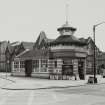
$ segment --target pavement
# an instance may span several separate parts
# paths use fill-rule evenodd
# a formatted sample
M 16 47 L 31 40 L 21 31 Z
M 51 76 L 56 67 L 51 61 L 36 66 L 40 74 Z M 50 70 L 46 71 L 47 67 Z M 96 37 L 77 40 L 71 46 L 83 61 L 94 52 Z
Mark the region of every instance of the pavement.
M 45 89 L 60 88 L 76 87 L 77 86 L 85 86 L 89 84 L 87 84 L 88 78 L 90 76 L 86 76 L 86 80 L 56 80 L 40 79 L 36 78 L 20 77 L 14 77 L 9 75 L 11 74 L 5 76 L 5 75 L 0 76 L 0 87 L 1 89 L 12 90 L 34 90 Z M 103 78 L 99 75 L 97 75 L 98 83 L 95 85 L 105 83 L 105 78 Z

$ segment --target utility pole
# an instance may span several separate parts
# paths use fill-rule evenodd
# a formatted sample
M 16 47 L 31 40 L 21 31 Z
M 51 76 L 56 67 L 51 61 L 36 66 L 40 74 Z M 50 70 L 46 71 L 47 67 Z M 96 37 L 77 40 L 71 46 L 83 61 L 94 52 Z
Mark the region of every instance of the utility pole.
M 94 45 L 94 49 L 93 60 L 93 64 L 94 72 L 93 70 L 94 74 L 94 83 L 97 83 L 96 72 L 96 57 L 95 59 L 96 55 L 96 50 L 95 37 L 95 24 L 93 27 L 93 35 Z
M 97 83 L 96 72 L 96 50 L 95 37 L 95 31 L 96 27 L 104 23 L 105 23 L 105 22 L 101 22 L 101 23 L 94 25 L 93 26 L 93 34 L 94 46 L 94 51 L 93 62 L 94 74 L 94 83 Z
M 1 51 L 2 53 L 1 48 L 1 41 L 0 44 L 0 72 L 1 70 Z

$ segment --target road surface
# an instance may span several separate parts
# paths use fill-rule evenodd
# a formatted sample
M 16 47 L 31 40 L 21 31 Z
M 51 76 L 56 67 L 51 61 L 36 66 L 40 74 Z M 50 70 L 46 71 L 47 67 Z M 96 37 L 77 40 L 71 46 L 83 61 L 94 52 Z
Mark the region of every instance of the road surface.
M 50 89 L 34 90 L 4 90 L 0 89 L 0 105 L 105 105 L 105 84 L 100 84 L 102 85 L 91 85 L 76 87 L 65 88 L 59 89 Z

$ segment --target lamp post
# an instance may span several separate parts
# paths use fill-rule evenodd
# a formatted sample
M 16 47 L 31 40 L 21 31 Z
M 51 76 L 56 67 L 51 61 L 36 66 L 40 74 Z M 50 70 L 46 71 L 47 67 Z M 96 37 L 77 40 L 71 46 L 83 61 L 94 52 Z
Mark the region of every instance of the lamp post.
M 1 54 L 2 56 L 1 52 L 2 53 L 1 49 L 1 45 L 2 43 L 0 41 L 0 71 L 2 71 L 1 68 Z
M 94 55 L 93 58 L 94 56 L 93 62 L 94 60 L 93 68 L 94 66 L 94 83 L 97 83 L 96 72 L 96 54 L 95 47 L 96 49 L 95 38 L 95 31 L 96 27 L 104 23 L 105 23 L 104 21 L 98 24 L 94 25 L 93 26 L 93 34 L 94 46 Z

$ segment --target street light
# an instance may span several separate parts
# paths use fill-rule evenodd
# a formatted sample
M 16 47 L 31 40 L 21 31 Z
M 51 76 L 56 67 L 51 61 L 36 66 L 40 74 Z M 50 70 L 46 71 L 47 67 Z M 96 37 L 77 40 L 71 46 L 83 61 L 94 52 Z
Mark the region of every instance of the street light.
M 93 26 L 93 34 L 94 46 L 94 57 L 93 55 L 94 59 L 93 62 L 94 60 L 94 66 L 93 64 L 94 68 L 94 83 L 97 83 L 96 72 L 96 57 L 95 59 L 96 55 L 95 46 L 96 48 L 95 39 L 95 28 L 100 25 L 104 23 L 105 23 L 104 21 L 98 24 L 94 25 Z

